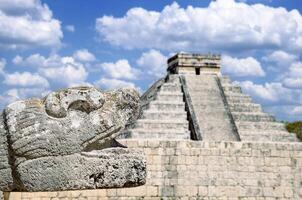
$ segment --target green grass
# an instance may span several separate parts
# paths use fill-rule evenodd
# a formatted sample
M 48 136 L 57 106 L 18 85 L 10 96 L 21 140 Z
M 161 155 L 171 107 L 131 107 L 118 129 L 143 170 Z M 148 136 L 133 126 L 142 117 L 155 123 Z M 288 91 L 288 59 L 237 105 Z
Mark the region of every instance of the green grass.
M 302 121 L 296 121 L 298 122 L 286 123 L 286 128 L 289 132 L 294 133 L 296 134 L 300 141 L 302 141 Z

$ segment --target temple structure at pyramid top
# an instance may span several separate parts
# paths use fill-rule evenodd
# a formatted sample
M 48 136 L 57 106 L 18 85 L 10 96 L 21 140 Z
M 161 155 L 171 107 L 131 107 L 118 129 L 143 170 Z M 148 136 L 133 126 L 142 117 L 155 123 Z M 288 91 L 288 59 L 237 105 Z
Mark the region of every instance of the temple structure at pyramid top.
M 169 74 L 194 74 L 198 75 L 201 73 L 220 74 L 221 60 L 221 56 L 219 55 L 207 54 L 208 55 L 200 54 L 179 53 L 168 59 L 168 66 L 167 70 Z
M 239 85 L 234 85 L 228 77 L 221 74 L 221 56 L 210 54 L 205 55 L 201 54 L 178 53 L 167 60 L 167 75 L 154 83 L 141 97 L 142 110 L 139 119 L 133 124 L 126 129 L 124 137 L 128 138 L 153 139 L 158 139 L 163 140 L 170 139 L 214 141 L 250 141 L 273 142 L 294 142 L 298 141 L 295 134 L 289 133 L 286 130 L 283 123 L 276 121 L 274 117 L 264 112 L 259 104 L 253 102 L 250 96 L 244 94 Z

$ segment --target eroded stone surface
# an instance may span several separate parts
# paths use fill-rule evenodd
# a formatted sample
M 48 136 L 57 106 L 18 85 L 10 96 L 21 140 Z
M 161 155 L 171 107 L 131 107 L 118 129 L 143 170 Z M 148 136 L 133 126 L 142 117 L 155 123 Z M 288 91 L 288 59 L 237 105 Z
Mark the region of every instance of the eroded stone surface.
M 86 152 L 63 156 L 45 157 L 21 163 L 17 168 L 17 170 L 20 175 L 20 181 L 22 184 L 17 186 L 17 191 L 55 191 L 75 189 L 85 189 L 104 188 L 137 186 L 145 184 L 146 172 L 146 164 L 142 153 L 135 151 L 122 148 L 108 148 L 110 149 L 98 150 L 90 152 Z
M 127 124 L 136 118 L 139 112 L 139 95 L 134 89 L 123 89 L 107 92 L 103 92 L 92 87 L 70 88 L 51 93 L 43 99 L 33 99 L 15 102 L 7 106 L 4 111 L 3 121 L 0 128 L 1 136 L 7 135 L 0 139 L 3 144 L 7 141 L 7 146 L 2 144 L 0 153 L 4 152 L 2 159 L 10 157 L 10 165 L 7 170 L 12 169 L 14 183 L 13 188 L 8 186 L 11 173 L 1 173 L 0 186 L 2 190 L 8 191 L 12 189 L 27 191 L 38 191 L 74 189 L 87 188 L 134 186 L 143 184 L 145 164 L 143 157 L 130 151 L 119 148 L 109 151 L 103 149 L 110 147 L 115 144 L 114 139 Z M 89 177 L 91 173 L 99 173 L 103 170 L 114 167 L 116 162 L 123 163 L 124 168 L 119 167 L 110 174 L 106 174 L 98 180 L 104 179 L 105 184 L 94 184 Z M 133 183 L 132 179 L 137 173 L 141 173 L 141 177 Z M 87 156 L 92 149 L 95 156 L 91 157 Z M 115 182 L 108 176 L 115 176 L 116 180 L 124 180 Z M 129 173 L 125 179 L 123 173 Z M 133 170 L 131 166 L 139 167 Z
M 0 188 L 5 189 L 3 190 L 8 190 L 12 187 L 13 181 L 11 169 L 11 167 L 9 163 L 9 155 L 8 150 L 7 135 L 7 131 L 5 128 L 5 126 L 2 113 L 1 115 L 0 113 Z

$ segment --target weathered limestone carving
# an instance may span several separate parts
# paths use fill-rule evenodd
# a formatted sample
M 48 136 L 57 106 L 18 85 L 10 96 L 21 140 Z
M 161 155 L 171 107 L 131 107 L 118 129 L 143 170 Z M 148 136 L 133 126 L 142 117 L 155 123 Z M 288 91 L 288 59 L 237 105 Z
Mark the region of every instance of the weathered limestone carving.
M 108 92 L 103 92 L 91 87 L 78 87 L 70 88 L 51 93 L 42 99 L 33 99 L 12 103 L 5 108 L 3 115 L 0 119 L 0 189 L 6 191 L 16 190 L 21 191 L 46 191 L 113 187 L 136 186 L 144 184 L 146 176 L 146 165 L 144 156 L 140 152 L 121 147 L 114 139 L 127 124 L 136 118 L 139 112 L 139 95 L 134 89 L 124 89 Z

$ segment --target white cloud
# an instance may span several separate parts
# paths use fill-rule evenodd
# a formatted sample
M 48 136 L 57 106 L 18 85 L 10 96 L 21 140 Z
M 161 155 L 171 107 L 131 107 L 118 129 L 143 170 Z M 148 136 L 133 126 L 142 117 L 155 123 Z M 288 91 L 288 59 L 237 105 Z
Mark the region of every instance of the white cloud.
M 62 57 L 56 54 L 48 57 L 45 57 L 39 54 L 34 54 L 24 58 L 20 57 L 22 56 L 17 56 L 13 59 L 13 63 L 22 66 L 30 67 L 34 67 L 38 69 L 38 73 L 42 76 L 46 77 L 50 82 L 55 84 L 61 87 L 73 86 L 81 84 L 86 84 L 86 80 L 88 76 L 88 73 L 83 63 L 77 61 L 72 57 Z
M 84 83 L 85 83 L 86 79 L 87 79 L 88 73 L 85 68 L 83 64 L 77 62 L 71 57 L 62 57 L 60 63 L 61 61 L 61 65 L 60 67 L 56 67 L 40 68 L 39 72 L 44 76 L 51 80 L 53 82 L 60 85 L 62 87 L 78 85 Z
M 2 58 L 1 60 L 0 58 L 0 75 L 3 75 L 4 73 L 4 69 L 6 65 L 6 60 Z
M 45 95 L 50 92 L 44 88 L 13 88 L 6 91 L 1 95 L 0 96 L 0 109 L 7 105 L 8 104 L 18 100 L 21 100 L 29 98 L 35 97 L 39 98 L 45 96 Z
M 13 49 L 20 48 L 45 47 L 59 47 L 61 44 L 61 39 L 63 36 L 61 29 L 61 25 L 59 20 L 53 18 L 51 11 L 46 4 L 42 4 L 39 0 L 1 0 L 0 5 L 0 47 Z
M 95 82 L 95 85 L 101 88 L 102 89 L 116 89 L 120 88 L 127 87 L 135 88 L 135 84 L 131 82 L 115 79 L 114 79 L 103 78 Z
M 302 115 L 302 106 L 296 106 L 290 109 L 288 109 L 288 113 L 292 115 Z
M 55 54 L 48 57 L 45 57 L 39 54 L 33 54 L 29 56 L 25 58 L 24 58 L 18 55 L 12 60 L 13 63 L 20 66 L 30 67 L 43 68 L 43 67 L 45 68 L 56 67 L 54 68 L 60 67 L 63 65 L 62 60 L 65 57 L 61 57 L 60 55 Z
M 167 67 L 166 61 L 167 63 L 167 57 L 162 54 L 160 53 L 162 52 L 152 49 L 148 51 L 143 53 L 139 59 L 137 60 L 137 64 L 142 70 L 147 72 L 147 74 L 153 77 L 159 78 L 165 75 Z
M 260 84 L 256 84 L 250 81 L 245 81 L 241 82 L 237 82 L 242 88 L 246 93 L 258 99 L 263 100 L 266 102 L 272 102 L 276 103 L 285 102 L 290 103 L 288 102 L 293 102 L 298 99 L 297 98 L 296 94 L 295 96 L 295 91 L 289 89 L 282 86 L 282 83 L 277 82 L 265 83 L 264 85 Z
M 265 73 L 262 68 L 261 65 L 255 58 L 251 57 L 244 58 L 240 59 L 236 58 L 233 58 L 229 56 L 223 56 L 222 59 L 222 72 L 235 76 L 241 77 L 244 76 L 265 76 Z
M 302 50 L 302 17 L 297 10 L 288 11 L 283 8 L 276 8 L 258 4 L 250 5 L 232 0 L 218 0 L 212 2 L 206 8 L 188 6 L 186 9 L 182 8 L 176 3 L 167 6 L 160 12 L 146 10 L 142 8 L 131 8 L 123 17 L 119 18 L 111 16 L 105 16 L 101 17 L 96 20 L 96 29 L 101 39 L 108 42 L 113 45 L 120 46 L 124 48 L 153 48 L 169 50 L 203 50 L 207 51 L 212 50 L 234 50 L 239 51 L 257 49 L 274 49 L 279 48 L 283 49 Z
M 127 59 L 121 59 L 114 63 L 110 62 L 101 63 L 99 66 L 100 66 L 105 75 L 111 78 L 118 79 L 127 79 L 132 80 L 137 79 L 137 78 L 139 71 L 136 69 L 131 67 Z
M 23 66 L 30 67 L 42 67 L 44 66 L 46 61 L 44 57 L 39 54 L 33 54 L 28 57 L 24 59 L 22 56 L 18 55 L 13 58 L 12 63 L 15 63 L 13 64 Z
M 70 32 L 75 32 L 75 28 L 74 25 L 67 25 L 66 24 L 65 29 Z
M 23 62 L 23 57 L 19 55 L 17 55 L 13 58 L 12 63 L 15 63 L 13 64 L 18 65 Z
M 81 50 L 77 50 L 73 55 L 73 57 L 77 60 L 84 62 L 91 62 L 96 60 L 94 59 L 96 59 L 94 55 L 86 49 L 79 49 Z
M 294 62 L 296 63 L 292 63 L 290 67 L 289 72 L 287 72 L 283 80 L 283 85 L 286 87 L 296 89 L 302 89 L 302 62 Z
M 262 58 L 264 61 L 274 63 L 272 64 L 277 65 L 276 67 L 284 68 L 288 68 L 292 63 L 298 60 L 298 56 L 293 54 L 291 54 L 281 50 L 277 50 L 266 56 L 265 56 Z
M 29 72 L 25 72 L 21 73 L 19 72 L 15 72 L 11 74 L 5 74 L 4 81 L 4 83 L 11 86 L 15 86 L 28 87 L 37 86 L 42 88 L 46 88 L 49 87 L 49 83 L 48 82 L 45 78 L 41 76 L 36 73 L 33 74 Z

